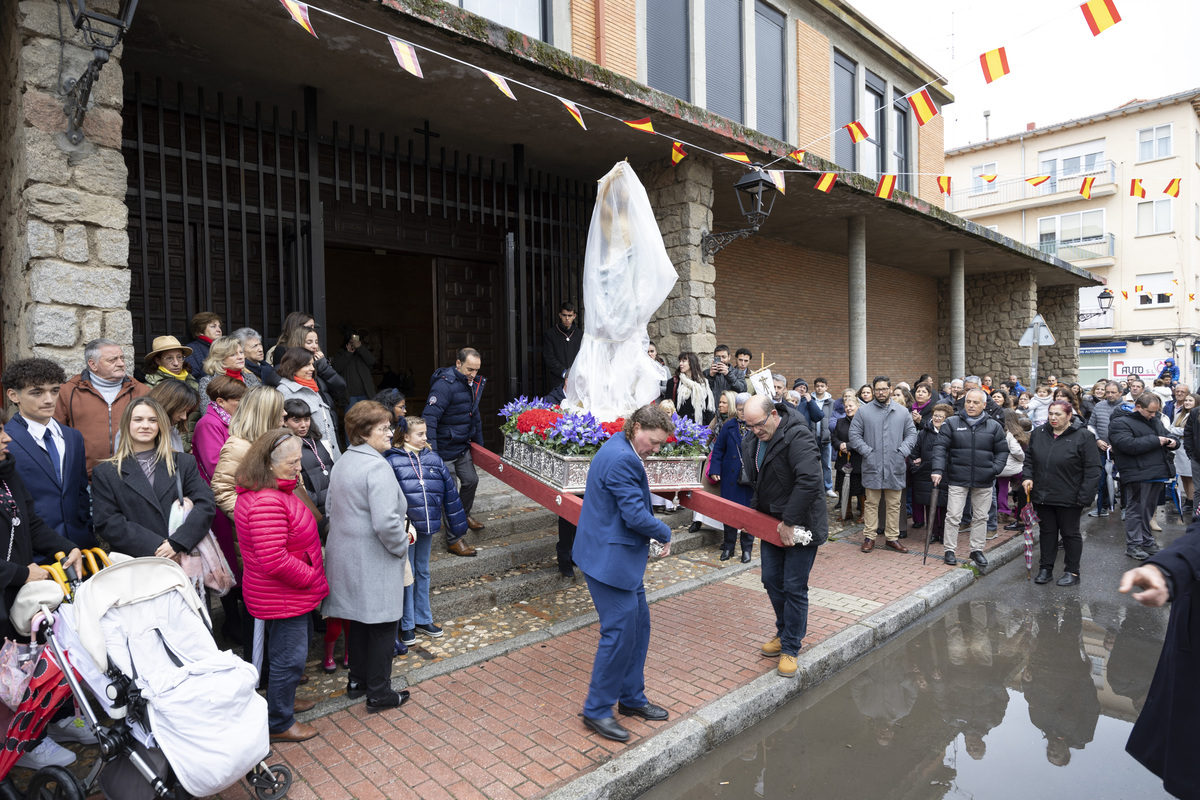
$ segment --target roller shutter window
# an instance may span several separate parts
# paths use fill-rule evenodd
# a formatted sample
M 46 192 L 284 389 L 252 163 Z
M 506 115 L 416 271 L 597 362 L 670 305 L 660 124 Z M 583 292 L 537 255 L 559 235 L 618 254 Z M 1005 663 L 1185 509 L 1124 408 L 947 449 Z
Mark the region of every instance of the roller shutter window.
M 781 140 L 786 139 L 785 66 L 784 33 L 786 16 L 760 0 L 755 4 L 756 87 L 757 129 L 763 133 Z
M 843 126 L 855 121 L 857 108 L 855 86 L 856 63 L 841 53 L 834 52 L 834 160 L 841 167 L 853 170 L 857 169 L 856 148 L 848 133 Z
M 690 78 L 689 0 L 649 0 L 646 9 L 647 33 L 646 41 L 647 81 L 650 86 L 685 101 L 691 101 Z
M 743 106 L 742 0 L 706 0 L 705 8 L 706 84 L 708 110 L 739 123 L 744 121 Z

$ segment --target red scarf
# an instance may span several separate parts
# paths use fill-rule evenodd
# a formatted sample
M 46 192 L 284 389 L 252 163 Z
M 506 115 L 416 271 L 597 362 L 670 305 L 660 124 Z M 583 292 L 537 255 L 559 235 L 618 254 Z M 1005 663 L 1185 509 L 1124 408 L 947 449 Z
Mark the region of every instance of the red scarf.
M 202 335 L 197 335 L 197 339 L 201 340 L 210 345 L 212 344 L 214 340 L 208 336 Z
M 294 382 L 311 390 L 319 394 L 320 392 L 319 388 L 314 378 L 303 379 L 298 374 L 293 376 Z
M 225 369 L 224 371 L 227 376 L 234 379 L 245 383 L 244 375 L 243 375 L 242 371 L 237 370 Z

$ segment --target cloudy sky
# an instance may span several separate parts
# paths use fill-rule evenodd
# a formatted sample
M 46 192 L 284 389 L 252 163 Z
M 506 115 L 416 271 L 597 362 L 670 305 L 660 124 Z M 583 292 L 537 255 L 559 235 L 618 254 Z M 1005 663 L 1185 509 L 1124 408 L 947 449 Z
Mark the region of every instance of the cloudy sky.
M 851 4 L 945 77 L 957 101 L 942 110 L 946 117 L 945 142 L 947 149 L 985 138 L 983 110 L 990 110 L 990 136 L 994 138 L 1023 130 L 1029 121 L 1041 126 L 1111 109 L 1135 98 L 1148 99 L 1200 88 L 1200 3 L 1195 0 L 1114 0 L 1123 21 L 1093 38 L 1079 7 L 1081 0 L 850 0 Z M 1006 47 L 1011 73 L 989 85 L 983 80 L 978 55 L 1000 46 Z

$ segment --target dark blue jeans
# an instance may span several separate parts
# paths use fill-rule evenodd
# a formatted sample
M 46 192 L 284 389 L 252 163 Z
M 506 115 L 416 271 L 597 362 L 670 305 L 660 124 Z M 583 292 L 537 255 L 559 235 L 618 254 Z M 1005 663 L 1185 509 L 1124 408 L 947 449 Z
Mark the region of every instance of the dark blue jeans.
M 285 732 L 295 724 L 294 710 L 295 694 L 302 676 L 309 648 L 311 625 L 311 616 L 307 614 L 290 618 L 265 620 L 266 636 L 266 646 L 270 668 L 267 691 L 269 733 L 273 734 Z
M 785 548 L 763 541 L 760 548 L 762 581 L 775 612 L 777 633 L 781 641 L 782 653 L 794 656 L 798 654 L 807 631 L 808 581 L 817 551 L 817 546 L 797 546 Z

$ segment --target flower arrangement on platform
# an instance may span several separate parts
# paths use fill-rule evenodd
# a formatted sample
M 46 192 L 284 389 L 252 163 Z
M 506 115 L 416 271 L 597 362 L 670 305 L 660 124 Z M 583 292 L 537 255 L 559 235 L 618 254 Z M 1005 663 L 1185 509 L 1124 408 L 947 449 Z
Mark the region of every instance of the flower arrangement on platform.
M 590 412 L 572 413 L 536 398 L 521 396 L 505 405 L 498 414 L 506 419 L 501 428 L 505 434 L 522 443 L 538 446 L 562 455 L 587 457 L 594 455 L 611 436 L 623 430 L 626 419 L 622 418 L 601 424 Z M 706 455 L 709 429 L 689 419 L 672 414 L 676 432 L 659 451 L 660 456 L 690 457 Z

